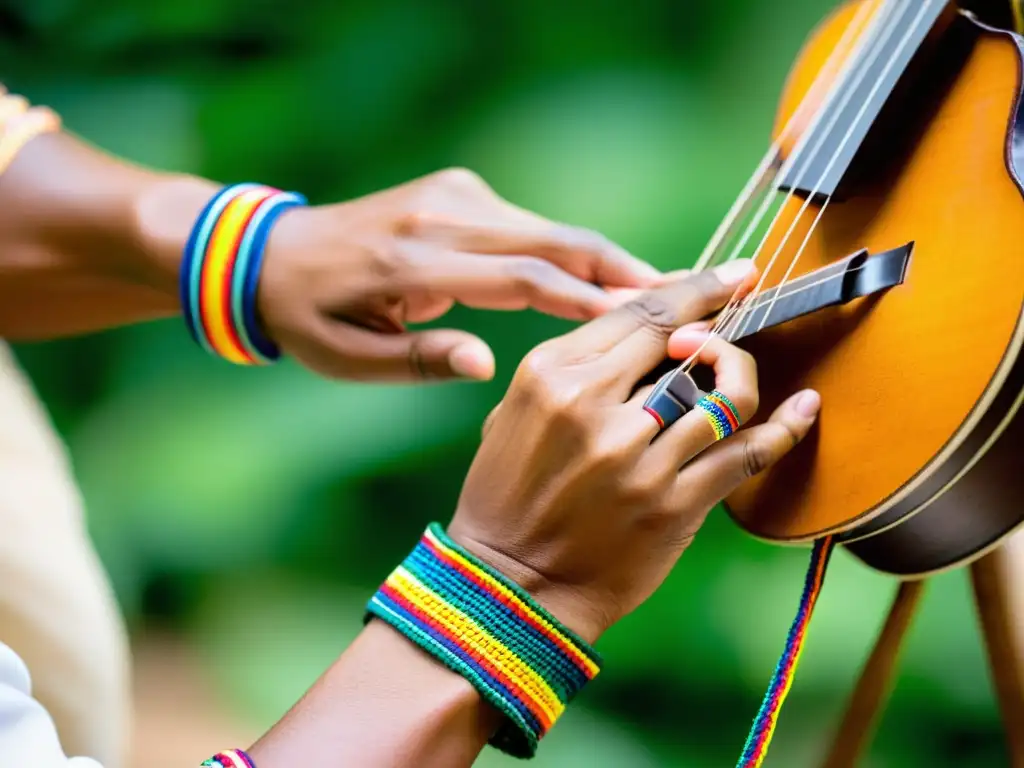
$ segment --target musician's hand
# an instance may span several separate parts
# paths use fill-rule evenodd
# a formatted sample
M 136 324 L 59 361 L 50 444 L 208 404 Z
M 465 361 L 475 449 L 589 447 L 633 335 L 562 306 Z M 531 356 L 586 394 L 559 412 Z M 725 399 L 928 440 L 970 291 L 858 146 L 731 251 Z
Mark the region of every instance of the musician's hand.
M 622 292 L 661 284 L 662 274 L 594 232 L 558 224 L 507 203 L 469 170 L 447 170 L 355 201 L 329 206 L 292 210 L 281 218 L 271 238 L 260 287 L 260 309 L 270 336 L 290 355 L 326 376 L 353 379 L 392 380 L 461 377 L 486 380 L 493 375 L 494 361 L 489 347 L 476 336 L 456 330 L 405 331 L 405 324 L 432 321 L 442 316 L 456 303 L 478 308 L 509 310 L 530 308 L 567 319 L 593 319 L 624 299 Z
M 706 340 L 706 331 L 681 328 L 723 305 L 744 275 L 733 272 L 703 273 L 648 294 L 532 351 L 523 361 L 506 396 L 486 426 L 485 437 L 468 476 L 449 533 L 463 545 L 517 581 L 590 642 L 648 598 L 667 575 L 704 520 L 706 512 L 746 478 L 776 462 L 807 433 L 815 419 L 819 402 L 816 392 L 799 393 L 783 404 L 768 422 L 714 445 L 714 432 L 700 411 L 687 414 L 651 444 L 659 426 L 641 407 L 651 388 L 635 391 L 638 381 L 664 359 L 667 343 L 675 357 L 690 355 Z M 758 408 L 757 375 L 752 357 L 721 339 L 712 338 L 698 357 L 716 371 L 716 387 L 736 404 L 744 421 Z

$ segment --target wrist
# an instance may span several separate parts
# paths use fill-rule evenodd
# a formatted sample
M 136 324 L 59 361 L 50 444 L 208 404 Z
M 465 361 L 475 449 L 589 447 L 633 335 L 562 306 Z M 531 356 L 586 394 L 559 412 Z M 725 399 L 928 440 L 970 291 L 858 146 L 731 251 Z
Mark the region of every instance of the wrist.
M 4 202 L 0 217 L 0 233 L 4 243 L 33 261 L 46 257 L 34 270 L 49 273 L 51 282 L 63 280 L 113 289 L 120 296 L 130 295 L 140 318 L 164 316 L 177 312 L 176 267 L 189 230 L 192 201 L 213 185 L 155 172 L 113 158 L 68 134 L 56 133 L 38 137 L 24 147 L 0 181 Z
M 612 624 L 607 611 L 597 607 L 586 597 L 581 589 L 557 583 L 546 577 L 535 569 L 464 532 L 457 524 L 453 523 L 447 530 L 448 535 L 458 544 L 528 592 L 534 600 L 591 646 L 596 643 Z
M 485 700 L 505 715 L 503 725 L 490 740 L 494 746 L 514 756 L 529 757 L 578 692 L 600 672 L 601 656 L 583 639 L 512 580 L 454 540 L 436 523 L 430 525 L 412 551 L 384 582 L 367 604 L 367 616 L 382 619 L 440 662 L 469 680 Z
M 220 188 L 217 184 L 195 177 L 184 175 L 162 175 L 138 186 L 129 202 L 129 228 L 136 250 L 116 266 L 126 278 L 152 289 L 169 298 L 177 311 L 181 311 L 179 295 L 180 271 L 185 247 L 196 221 L 204 207 Z

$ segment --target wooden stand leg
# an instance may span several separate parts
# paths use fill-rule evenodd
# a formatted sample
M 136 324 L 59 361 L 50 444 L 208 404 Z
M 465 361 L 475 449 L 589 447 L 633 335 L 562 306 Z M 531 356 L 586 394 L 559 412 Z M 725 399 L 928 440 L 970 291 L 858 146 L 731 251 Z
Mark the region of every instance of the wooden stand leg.
M 1010 750 L 1012 766 L 1024 767 L 1024 534 L 1018 533 L 1007 541 L 1000 549 L 971 565 L 971 578 L 994 685 L 999 702 Z
M 859 764 L 871 742 L 878 720 L 892 689 L 897 663 L 905 635 L 923 593 L 924 581 L 901 583 L 887 619 L 871 654 L 863 669 L 838 730 L 831 750 L 823 763 L 823 768 L 853 768 Z

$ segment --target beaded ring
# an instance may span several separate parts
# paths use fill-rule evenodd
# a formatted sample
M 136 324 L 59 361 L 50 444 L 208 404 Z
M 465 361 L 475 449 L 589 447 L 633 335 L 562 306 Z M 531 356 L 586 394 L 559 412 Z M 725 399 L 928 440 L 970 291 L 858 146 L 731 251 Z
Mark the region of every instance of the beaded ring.
M 257 288 L 266 245 L 273 225 L 285 210 L 308 204 L 303 196 L 252 183 L 227 186 L 212 198 L 197 218 L 185 247 L 180 276 L 180 296 L 186 325 L 194 341 L 212 354 L 241 365 L 266 365 L 280 359 L 280 350 L 264 333 L 259 321 L 256 305 Z
M 231 749 L 219 753 L 201 763 L 200 768 L 256 768 L 255 764 L 252 760 L 243 750 L 237 749 Z
M 715 432 L 717 442 L 730 436 L 739 428 L 740 418 L 738 410 L 728 397 L 716 390 L 701 398 L 695 406 L 695 410 L 700 410 L 705 416 Z

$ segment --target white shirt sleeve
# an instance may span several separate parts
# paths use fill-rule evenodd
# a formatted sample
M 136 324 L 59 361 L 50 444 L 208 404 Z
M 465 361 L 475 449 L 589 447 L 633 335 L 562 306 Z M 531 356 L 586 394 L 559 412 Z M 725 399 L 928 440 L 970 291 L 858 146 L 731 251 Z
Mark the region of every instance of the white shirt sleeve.
M 0 764 L 5 768 L 103 768 L 97 761 L 85 757 L 68 758 L 63 751 L 52 719 L 39 702 L 32 698 L 30 676 L 26 665 L 12 649 L 0 642 Z

